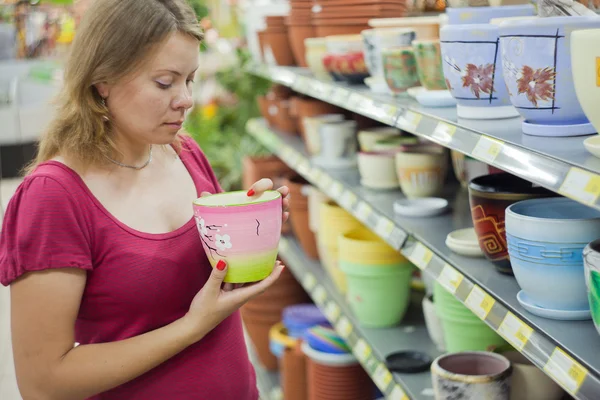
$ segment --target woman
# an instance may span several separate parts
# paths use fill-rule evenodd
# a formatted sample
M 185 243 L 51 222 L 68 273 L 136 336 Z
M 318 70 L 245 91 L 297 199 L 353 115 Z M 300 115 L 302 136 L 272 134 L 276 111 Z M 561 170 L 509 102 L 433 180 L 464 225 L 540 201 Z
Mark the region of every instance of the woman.
M 186 111 L 192 106 L 191 89 L 201 35 L 195 15 L 184 0 L 96 0 L 88 10 L 78 31 L 66 67 L 62 102 L 55 120 L 40 143 L 39 154 L 8 206 L 0 239 L 0 283 L 11 286 L 12 334 L 17 379 L 23 399 L 212 399 L 258 399 L 255 376 L 248 359 L 238 308 L 273 284 L 284 268 L 279 263 L 264 281 L 239 288 L 222 282 L 227 269 L 223 261 L 213 271 L 204 254 L 190 207 L 194 198 L 221 190 L 204 155 L 192 140 L 179 134 Z M 249 191 L 249 197 L 272 187 L 269 180 L 258 181 Z M 287 198 L 288 188 L 278 189 Z

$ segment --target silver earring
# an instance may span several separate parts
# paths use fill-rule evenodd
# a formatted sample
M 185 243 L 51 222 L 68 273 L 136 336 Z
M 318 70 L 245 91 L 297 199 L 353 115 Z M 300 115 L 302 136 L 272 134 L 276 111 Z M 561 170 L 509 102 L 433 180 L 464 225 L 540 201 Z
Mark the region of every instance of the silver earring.
M 101 103 L 103 107 L 107 108 L 107 107 L 106 103 L 105 98 L 101 98 Z M 103 114 L 102 119 L 103 121 L 108 122 L 109 120 L 108 116 L 104 115 Z M 108 109 L 107 110 L 108 112 Z

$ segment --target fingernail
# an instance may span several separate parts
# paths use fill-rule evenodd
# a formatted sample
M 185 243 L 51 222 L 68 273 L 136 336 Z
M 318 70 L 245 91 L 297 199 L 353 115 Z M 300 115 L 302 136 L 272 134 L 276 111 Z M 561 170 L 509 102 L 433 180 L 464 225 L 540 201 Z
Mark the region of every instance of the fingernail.
M 219 260 L 216 266 L 216 267 L 219 271 L 223 271 L 225 269 L 226 265 L 226 264 L 223 260 Z
M 250 189 L 249 191 L 248 189 L 247 196 L 250 197 L 255 195 L 255 191 L 253 189 Z

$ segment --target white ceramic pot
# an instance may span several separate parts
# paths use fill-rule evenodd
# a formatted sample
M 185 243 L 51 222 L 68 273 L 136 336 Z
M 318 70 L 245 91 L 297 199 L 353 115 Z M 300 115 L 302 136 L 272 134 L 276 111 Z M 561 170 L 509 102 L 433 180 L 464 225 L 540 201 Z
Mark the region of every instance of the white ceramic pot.
M 410 46 L 416 37 L 416 33 L 414 29 L 410 28 L 377 28 L 373 29 L 363 30 L 361 33 L 364 43 L 365 62 L 371 76 L 378 78 L 383 79 L 383 68 L 382 49 L 392 47 L 401 47 Z
M 442 323 L 438 316 L 436 312 L 434 303 L 429 297 L 425 297 L 422 302 L 422 306 L 425 319 L 426 326 L 429 336 L 440 352 L 445 352 L 446 350 Z
M 320 152 L 320 140 L 319 128 L 321 124 L 328 122 L 340 121 L 344 120 L 344 115 L 340 114 L 326 114 L 322 115 L 303 118 L 302 122 L 304 126 L 305 138 L 305 144 L 308 152 L 312 155 L 318 155 Z
M 570 199 L 558 197 L 551 198 L 527 200 L 512 204 L 506 209 L 505 224 L 508 247 L 512 268 L 518 283 L 532 303 L 543 309 L 573 311 L 589 309 L 585 280 L 583 260 L 583 252 L 585 245 L 600 237 L 600 212 Z
M 445 180 L 447 169 L 447 158 L 445 150 L 442 148 L 427 146 L 420 146 L 410 146 L 413 150 L 397 152 L 396 157 L 396 167 L 401 189 L 407 198 L 424 197 L 429 197 L 434 196 L 441 192 Z
M 356 121 L 346 120 L 344 121 L 324 122 L 319 126 L 320 142 L 321 145 L 319 153 L 322 159 L 335 160 L 353 158 L 356 154 L 357 150 L 356 131 Z
M 395 166 L 395 152 L 362 152 L 358 154 L 358 166 L 361 178 L 361 185 L 368 188 L 375 189 L 393 189 L 399 187 L 399 182 Z
M 511 382 L 511 393 L 510 400 L 559 400 L 563 398 L 564 392 L 560 386 L 551 379 L 540 369 L 531 363 L 527 358 L 517 351 L 511 351 L 501 353 L 512 363 L 513 371 Z
M 391 127 L 378 127 L 374 128 L 366 129 L 358 132 L 358 139 L 361 151 L 374 151 L 373 147 L 378 140 L 388 138 L 388 137 L 399 136 L 401 132 L 397 128 Z
M 596 130 L 600 130 L 600 113 L 598 113 L 598 104 L 600 104 L 600 61 L 600 49 L 597 44 L 600 43 L 600 29 L 589 29 L 576 31 L 571 33 L 571 69 L 573 82 L 577 98 L 586 116 L 593 125 Z
M 327 71 L 323 63 L 323 58 L 327 53 L 327 48 L 325 38 L 308 38 L 304 40 L 305 48 L 305 57 L 308 67 L 315 77 L 321 80 L 328 81 L 332 80 L 331 76 Z

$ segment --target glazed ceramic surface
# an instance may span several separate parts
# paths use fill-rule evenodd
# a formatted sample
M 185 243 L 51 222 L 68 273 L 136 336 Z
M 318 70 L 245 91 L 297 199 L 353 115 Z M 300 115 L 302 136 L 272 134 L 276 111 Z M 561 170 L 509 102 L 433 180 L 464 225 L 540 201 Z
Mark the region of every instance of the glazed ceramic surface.
M 600 113 L 597 112 L 597 108 L 600 103 L 600 74 L 599 70 L 600 66 L 600 49 L 597 44 L 600 43 L 600 29 L 589 29 L 576 31 L 571 33 L 571 62 L 573 82 L 577 98 L 587 118 L 593 125 L 596 130 L 600 129 Z M 596 156 L 599 157 L 600 150 L 597 150 Z
M 350 84 L 362 84 L 365 78 L 369 76 L 364 60 L 363 51 L 357 52 L 336 55 L 332 54 L 328 54 L 323 57 L 323 63 L 325 67 L 335 80 L 344 81 Z
M 357 151 L 357 142 L 355 134 L 356 126 L 356 121 L 338 121 L 326 122 L 320 125 L 319 129 L 320 137 L 320 156 L 327 159 L 331 159 L 350 158 L 355 156 Z
M 383 79 L 383 74 L 382 51 L 384 48 L 395 47 L 403 47 L 410 46 L 417 35 L 414 30 L 409 28 L 381 28 L 365 30 L 361 32 L 364 41 L 365 61 L 371 76 Z
M 397 128 L 391 127 L 378 127 L 376 128 L 366 129 L 358 132 L 358 138 L 361 151 L 372 151 L 374 145 L 378 140 L 383 139 L 390 137 L 400 136 L 400 132 Z
M 320 80 L 331 80 L 331 77 L 323 65 L 323 58 L 327 53 L 327 49 L 325 39 L 321 38 L 308 38 L 304 40 L 306 51 L 305 56 L 307 64 L 312 73 Z
M 515 276 L 520 286 L 535 305 L 544 308 L 562 310 L 584 310 L 589 307 L 586 292 L 583 258 L 583 250 L 586 245 L 600 236 L 600 212 L 570 199 L 560 197 L 558 198 L 528 200 L 513 204 L 506 209 L 506 234 L 511 262 Z
M 441 321 L 436 313 L 435 308 L 432 297 L 425 297 L 422 302 L 422 306 L 427 330 L 430 337 L 433 342 L 436 346 L 439 351 L 446 352 L 444 335 Z
M 281 195 L 275 191 L 268 191 L 258 197 L 248 197 L 244 191 L 217 194 L 197 199 L 193 204 L 195 218 L 203 247 L 211 264 L 214 268 L 220 259 L 227 262 L 228 271 L 224 282 L 238 283 L 251 282 L 262 280 L 272 272 L 277 257 L 282 221 L 281 217 L 282 209 L 282 202 Z
M 427 90 L 447 90 L 443 71 L 440 44 L 439 40 L 428 40 L 426 41 L 414 41 L 413 46 L 417 67 L 418 76 L 421 83 Z
M 376 140 L 372 147 L 372 151 L 378 151 L 376 152 L 385 151 L 400 151 L 401 147 L 407 145 L 413 145 L 418 144 L 418 138 L 414 136 L 394 136 Z
M 503 81 L 499 42 L 499 32 L 498 27 L 490 24 L 476 24 L 472 25 L 448 25 L 443 27 L 440 32 L 444 75 L 446 80 L 446 85 L 458 104 L 457 110 L 458 116 L 463 118 L 484 119 L 504 118 L 518 116 L 517 112 L 511 105 L 508 92 Z
M 596 240 L 587 245 L 583 252 L 585 269 L 585 276 L 588 299 L 590 306 L 591 313 L 596 329 L 600 335 L 600 240 Z
M 446 152 L 442 149 L 416 149 L 409 151 L 403 151 L 396 154 L 396 166 L 401 188 L 404 194 L 409 198 L 434 196 L 442 190 L 446 175 L 447 170 L 446 166 L 447 162 Z
M 471 7 L 459 8 L 450 7 L 446 9 L 446 14 L 448 17 L 448 23 L 452 25 L 463 24 L 484 24 L 495 18 L 505 18 L 525 16 L 531 16 L 535 15 L 535 9 L 533 5 L 529 4 L 524 4 L 522 5 L 518 5 L 494 7 Z
M 414 53 L 412 47 L 401 47 L 397 48 L 387 48 L 382 50 L 382 56 L 384 72 L 384 77 L 387 84 L 391 91 L 395 94 L 403 93 L 408 89 L 415 86 L 419 86 L 419 81 Z
M 508 21 L 500 24 L 501 46 L 502 50 L 500 58 L 503 65 L 504 78 L 512 103 L 525 119 L 523 129 L 525 133 L 541 136 L 568 136 L 595 133 L 579 104 L 573 85 L 570 41 L 572 31 L 593 28 L 600 28 L 600 19 L 593 17 L 574 17 L 570 16 Z
M 326 46 L 328 54 L 333 54 L 337 55 L 364 51 L 364 46 L 363 41 L 361 35 L 333 35 L 325 37 Z
M 510 362 L 504 357 L 498 354 L 483 352 L 464 352 L 441 356 L 433 362 L 431 369 L 436 400 L 467 399 L 480 399 L 509 400 L 510 396 L 512 368 Z
M 343 121 L 345 117 L 341 114 L 326 114 L 313 117 L 307 117 L 303 118 L 302 122 L 304 126 L 305 138 L 305 144 L 308 151 L 311 155 L 316 155 L 320 153 L 321 143 L 319 129 L 321 124 L 330 122 Z
M 358 154 L 358 166 L 361 179 L 361 185 L 373 189 L 391 189 L 399 187 L 399 182 L 395 166 L 395 152 L 362 152 Z
M 472 180 L 469 185 L 469 198 L 473 223 L 479 239 L 480 246 L 486 257 L 493 262 L 499 271 L 505 273 L 511 273 L 511 267 L 506 239 L 505 220 L 505 211 L 507 207 L 516 202 L 533 198 L 555 196 L 552 192 L 540 187 L 536 187 L 527 181 L 507 173 L 500 173 L 478 177 Z

